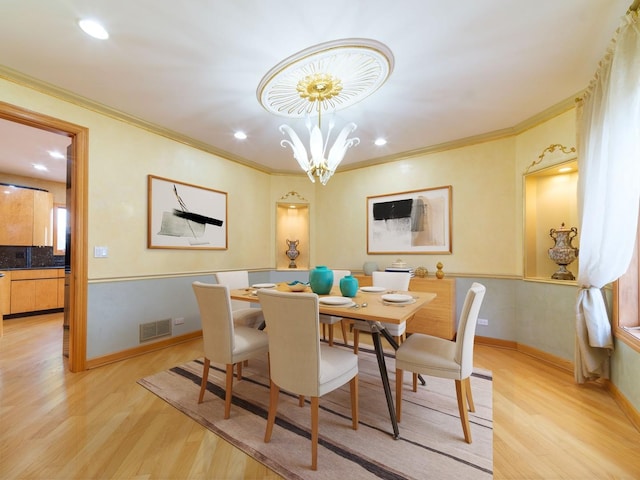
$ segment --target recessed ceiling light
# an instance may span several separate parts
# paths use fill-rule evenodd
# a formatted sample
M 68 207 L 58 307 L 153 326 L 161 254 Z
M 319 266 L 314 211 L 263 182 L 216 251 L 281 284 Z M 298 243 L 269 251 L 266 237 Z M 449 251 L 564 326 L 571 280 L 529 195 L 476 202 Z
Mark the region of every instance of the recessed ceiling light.
M 237 139 L 242 140 L 246 139 L 247 137 L 246 133 L 245 133 L 241 131 L 238 131 L 234 133 L 234 137 Z
M 563 167 L 558 170 L 561 173 L 563 173 L 571 171 L 573 169 L 570 167 Z
M 383 138 L 378 138 L 373 142 L 378 146 L 382 146 L 386 144 L 387 142 L 387 140 Z
M 57 151 L 48 151 L 48 154 L 53 158 L 60 159 L 64 159 L 65 157 L 66 156 Z
M 48 171 L 48 168 L 45 166 L 41 164 L 32 164 L 34 169 L 41 171 Z
M 94 20 L 88 19 L 83 19 L 78 22 L 81 29 L 86 33 L 94 38 L 103 40 L 109 38 L 109 34 L 106 30 L 101 24 Z

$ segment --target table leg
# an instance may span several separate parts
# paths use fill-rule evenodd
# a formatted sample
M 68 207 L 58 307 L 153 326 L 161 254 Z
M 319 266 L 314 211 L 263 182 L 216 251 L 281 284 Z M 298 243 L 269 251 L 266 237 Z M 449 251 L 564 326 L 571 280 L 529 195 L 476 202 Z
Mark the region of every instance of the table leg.
M 396 351 L 399 347 L 398 343 L 395 340 L 388 332 L 385 328 L 382 328 L 381 331 L 382 335 L 384 336 L 394 349 Z M 420 381 L 423 386 L 427 384 L 423 377 L 419 374 L 418 373 L 418 377 Z
M 380 336 L 381 330 L 373 323 L 371 330 L 372 338 L 380 371 L 380 373 L 384 389 L 389 412 L 390 418 L 392 423 L 394 434 L 394 439 L 397 439 L 399 435 L 399 431 L 396 416 L 388 375 L 382 344 Z M 385 333 L 385 328 L 381 329 L 383 334 Z

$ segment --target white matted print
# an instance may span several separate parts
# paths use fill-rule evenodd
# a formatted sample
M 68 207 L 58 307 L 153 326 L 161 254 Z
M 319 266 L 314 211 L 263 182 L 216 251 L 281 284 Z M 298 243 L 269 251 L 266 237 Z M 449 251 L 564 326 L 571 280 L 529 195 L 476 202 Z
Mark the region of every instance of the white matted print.
M 211 189 L 164 178 L 148 175 L 148 248 L 189 249 L 227 249 L 227 193 Z
M 434 188 L 367 197 L 367 254 L 388 254 L 394 253 L 412 254 L 452 254 L 451 224 L 452 208 L 452 186 Z

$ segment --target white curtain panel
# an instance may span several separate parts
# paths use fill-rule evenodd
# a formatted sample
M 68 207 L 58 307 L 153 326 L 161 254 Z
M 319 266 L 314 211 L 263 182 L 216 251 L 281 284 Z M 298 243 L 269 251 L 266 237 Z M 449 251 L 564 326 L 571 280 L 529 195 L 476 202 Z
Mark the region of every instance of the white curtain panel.
M 576 306 L 575 380 L 579 383 L 598 378 L 609 378 L 609 358 L 613 348 L 611 326 L 601 288 L 614 281 L 626 272 L 631 260 L 636 237 L 640 198 L 640 26 L 637 11 L 630 11 L 626 15 L 582 100 L 578 104 L 577 118 L 579 175 L 578 188 L 578 205 L 580 228 L 580 261 L 578 277 L 579 289 Z

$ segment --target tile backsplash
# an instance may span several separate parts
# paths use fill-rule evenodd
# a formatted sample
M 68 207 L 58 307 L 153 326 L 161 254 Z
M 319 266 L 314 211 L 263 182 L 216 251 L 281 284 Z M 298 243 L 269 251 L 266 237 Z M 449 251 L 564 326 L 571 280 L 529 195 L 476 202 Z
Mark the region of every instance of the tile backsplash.
M 65 255 L 53 255 L 53 247 L 6 246 L 0 246 L 0 270 L 4 269 L 21 268 L 64 267 Z

